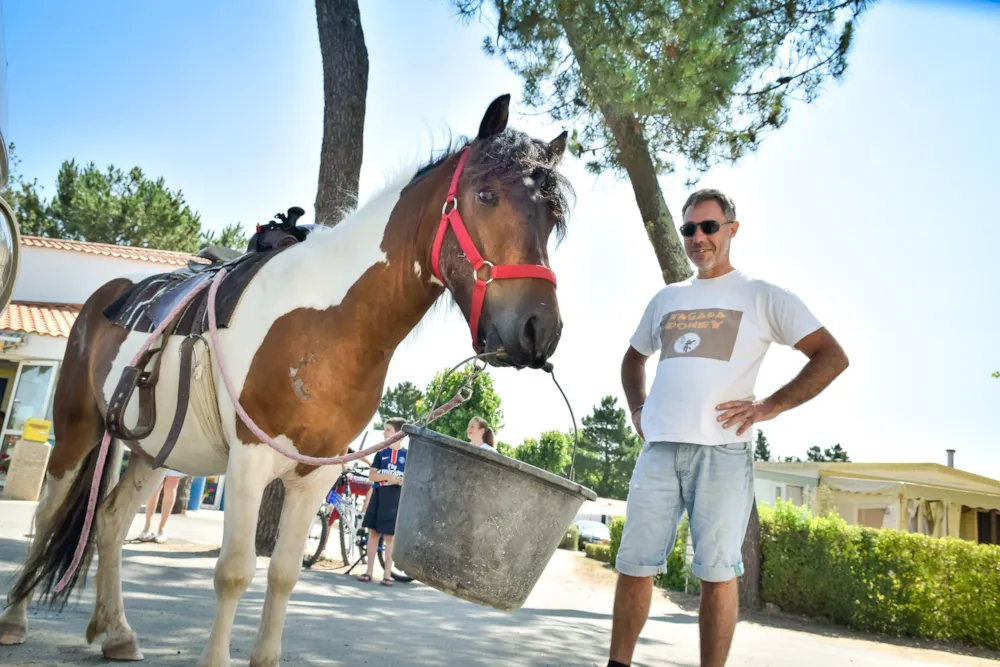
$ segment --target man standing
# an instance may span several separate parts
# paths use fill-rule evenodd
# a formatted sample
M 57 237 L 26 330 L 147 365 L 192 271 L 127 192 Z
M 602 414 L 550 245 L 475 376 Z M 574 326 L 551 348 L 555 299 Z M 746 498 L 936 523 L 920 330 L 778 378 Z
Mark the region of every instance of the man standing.
M 687 255 L 697 268 L 697 277 L 663 288 L 648 305 L 622 362 L 622 380 L 635 428 L 645 441 L 631 478 L 626 521 L 616 564 L 618 573 L 609 667 L 627 667 L 649 612 L 654 575 L 663 572 L 684 509 L 688 512 L 694 549 L 692 572 L 702 581 L 700 616 L 701 667 L 721 667 L 725 664 L 738 617 L 738 578 L 743 572 L 741 548 L 754 498 L 751 429 L 755 423 L 766 421 L 815 397 L 849 366 L 847 358 L 839 344 L 795 295 L 769 283 L 752 278 L 735 269 L 730 262 L 730 246 L 740 227 L 732 201 L 718 190 L 701 190 L 691 195 L 683 206 L 681 233 Z M 795 347 L 809 358 L 796 378 L 764 400 L 757 401 L 752 392 L 766 350 L 772 342 Z M 659 357 L 652 389 L 646 397 L 645 361 L 658 351 Z

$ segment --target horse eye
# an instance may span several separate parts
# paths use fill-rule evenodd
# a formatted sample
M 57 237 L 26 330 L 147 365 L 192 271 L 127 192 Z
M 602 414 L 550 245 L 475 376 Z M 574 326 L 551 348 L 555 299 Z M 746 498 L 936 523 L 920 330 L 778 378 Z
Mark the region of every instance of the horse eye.
M 490 190 L 484 189 L 479 191 L 477 195 L 480 202 L 484 204 L 492 204 L 495 200 L 495 195 Z

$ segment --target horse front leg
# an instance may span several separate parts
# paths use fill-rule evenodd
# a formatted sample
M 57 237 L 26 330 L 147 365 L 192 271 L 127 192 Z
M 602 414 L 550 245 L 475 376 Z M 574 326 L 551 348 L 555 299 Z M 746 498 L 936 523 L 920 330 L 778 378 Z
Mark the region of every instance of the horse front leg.
M 300 575 L 306 538 L 310 524 L 322 500 L 333 484 L 340 471 L 340 466 L 328 466 L 316 470 L 301 479 L 292 475 L 285 479 L 285 493 L 276 544 L 269 566 L 267 591 L 259 629 L 250 661 L 250 667 L 276 667 L 280 664 L 282 635 L 289 597 Z
M 198 663 L 198 667 L 230 667 L 230 640 L 238 602 L 252 581 L 256 565 L 255 535 L 261 501 L 265 487 L 274 477 L 273 456 L 267 445 L 249 445 L 237 444 L 231 448 L 227 471 L 227 481 L 223 541 L 219 558 L 215 569 L 214 582 L 216 597 L 216 612 L 209 641 Z
M 143 656 L 137 644 L 137 637 L 125 618 L 121 579 L 122 545 L 140 504 L 148 495 L 148 490 L 163 478 L 165 470 L 153 470 L 147 458 L 137 454 L 130 457 L 126 472 L 99 509 L 96 518 L 96 543 L 99 557 L 96 578 L 96 599 L 94 611 L 86 635 L 87 642 L 91 643 L 103 634 L 107 636 L 101 647 L 104 657 L 113 660 L 142 660 Z M 171 508 L 164 508 L 168 513 Z

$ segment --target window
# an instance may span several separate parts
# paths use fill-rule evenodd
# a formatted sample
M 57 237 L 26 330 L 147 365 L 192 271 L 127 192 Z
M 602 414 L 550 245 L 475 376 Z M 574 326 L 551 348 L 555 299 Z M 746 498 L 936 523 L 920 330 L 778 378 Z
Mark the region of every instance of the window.
M 786 485 L 786 492 L 789 501 L 798 506 L 803 505 L 804 491 L 804 487 L 796 485 Z
M 775 487 L 775 499 L 777 500 L 781 500 L 782 498 L 782 489 L 779 485 L 778 487 Z
M 882 528 L 885 514 L 885 508 L 869 508 L 867 509 L 859 509 L 857 513 L 857 523 L 862 526 L 873 528 Z

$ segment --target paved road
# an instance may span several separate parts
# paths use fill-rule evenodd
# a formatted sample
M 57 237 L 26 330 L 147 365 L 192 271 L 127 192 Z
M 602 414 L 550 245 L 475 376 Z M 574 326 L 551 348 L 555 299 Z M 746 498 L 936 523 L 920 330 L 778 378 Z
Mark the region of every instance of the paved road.
M 557 552 L 525 607 L 509 615 L 461 601 L 419 584 L 397 585 L 391 589 L 361 583 L 332 571 L 305 571 L 291 602 L 284 637 L 284 664 L 306 667 L 341 665 L 391 666 L 396 665 L 605 665 L 614 575 L 592 562 L 565 552 Z M 193 517 L 174 517 L 171 522 L 173 546 L 127 545 L 124 561 L 126 608 L 149 665 L 169 667 L 194 665 L 206 640 L 213 612 L 212 570 L 215 560 L 211 545 L 218 545 L 222 527 L 215 512 Z M 919 649 L 844 636 L 830 628 L 764 618 L 739 625 L 730 664 L 739 667 L 927 667 L 931 665 L 996 665 L 995 661 L 940 651 Z M 45 667 L 104 665 L 98 646 L 86 646 L 83 636 L 93 605 L 93 588 L 87 588 L 80 601 L 70 604 L 60 616 L 36 609 L 31 614 L 28 644 L 0 648 L 0 665 Z M 636 665 L 693 666 L 698 664 L 697 618 L 694 614 L 658 596 L 636 657 Z M 23 555 L 32 504 L 0 501 L 0 594 L 9 589 L 9 577 Z M 266 585 L 266 562 L 260 558 L 256 578 L 240 606 L 232 643 L 234 665 L 247 666 Z M 391 633 L 396 642 L 388 646 L 378 641 Z M 131 534 L 138 534 L 142 522 L 138 515 Z

